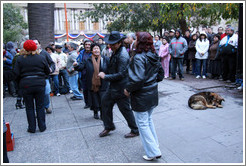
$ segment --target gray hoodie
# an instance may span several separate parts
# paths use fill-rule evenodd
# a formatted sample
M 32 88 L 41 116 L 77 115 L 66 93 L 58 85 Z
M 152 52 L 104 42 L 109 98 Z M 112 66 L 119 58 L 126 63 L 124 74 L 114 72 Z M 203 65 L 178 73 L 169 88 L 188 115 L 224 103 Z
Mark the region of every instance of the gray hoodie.
M 169 47 L 169 51 L 172 57 L 175 58 L 184 58 L 184 54 L 188 48 L 187 41 L 185 40 L 186 39 L 180 36 L 178 39 L 175 36 L 171 41 Z

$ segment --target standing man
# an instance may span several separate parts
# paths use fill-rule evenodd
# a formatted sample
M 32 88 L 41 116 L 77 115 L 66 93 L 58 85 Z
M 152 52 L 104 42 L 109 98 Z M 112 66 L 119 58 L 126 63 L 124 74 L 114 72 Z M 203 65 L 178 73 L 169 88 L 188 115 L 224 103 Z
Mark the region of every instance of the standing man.
M 106 49 L 106 44 L 103 43 L 103 38 L 99 38 L 98 40 L 98 44 L 100 45 L 101 52 L 105 47 Z
M 62 52 L 62 46 L 60 45 L 56 45 L 56 54 L 59 56 L 60 60 L 60 64 L 61 64 L 59 72 L 59 81 L 60 79 L 62 83 L 63 80 L 64 84 L 64 88 L 68 91 L 71 91 L 72 94 L 72 90 L 70 90 L 70 88 L 68 80 L 68 74 L 66 68 L 67 60 L 67 56 L 66 54 Z
M 171 79 L 176 79 L 176 70 L 178 64 L 178 72 L 180 80 L 184 81 L 183 70 L 183 64 L 184 54 L 188 48 L 188 46 L 186 41 L 182 36 L 181 38 L 181 34 L 180 30 L 176 30 L 175 33 L 175 38 L 172 39 L 169 46 L 169 51 L 172 57 L 172 73 L 171 71 L 172 76 Z
M 184 57 L 184 59 L 186 63 L 186 73 L 189 74 L 190 68 L 190 60 L 188 59 L 188 55 L 189 51 L 188 48 L 185 52 Z M 191 39 L 190 34 L 190 30 L 186 30 L 185 32 L 185 36 L 184 37 L 187 43 L 187 45 L 188 45 Z
M 228 27 L 227 26 L 226 31 L 227 36 L 226 36 L 220 41 L 219 48 L 220 53 L 222 60 L 222 76 L 223 80 L 229 83 L 234 83 L 235 81 L 237 56 L 238 37 L 238 35 L 234 34 L 234 28 L 232 27 Z
M 175 36 L 175 30 L 173 29 L 172 28 L 169 32 L 169 41 L 171 41 Z
M 136 45 L 135 40 L 136 42 L 136 37 L 135 33 L 131 32 L 132 33 L 128 33 L 127 36 L 126 40 L 125 41 L 128 45 L 129 43 L 130 48 L 129 46 L 129 53 L 130 57 L 133 57 L 136 53 Z
M 66 68 L 68 72 L 69 78 L 69 83 L 70 87 L 73 92 L 74 96 L 71 97 L 72 100 L 83 100 L 83 95 L 79 92 L 78 85 L 78 71 L 75 71 L 74 68 L 73 63 L 77 61 L 76 60 L 78 56 L 77 49 L 78 49 L 78 45 L 74 43 L 70 43 L 68 44 L 69 54 L 67 62 Z
M 55 64 L 52 59 L 49 53 L 42 49 L 41 46 L 40 41 L 36 39 L 33 40 L 37 46 L 37 50 L 39 51 L 40 55 L 44 56 L 46 60 L 47 61 L 50 68 L 50 73 L 53 73 L 55 70 Z M 50 107 L 50 95 L 51 89 L 49 79 L 49 75 L 46 75 L 46 83 L 45 90 L 44 103 L 44 107 L 46 111 L 46 113 L 50 114 L 51 112 L 52 114 L 52 109 Z
M 173 29 L 172 28 L 169 32 L 169 40 L 171 43 L 171 41 L 175 36 L 175 30 Z M 172 66 L 172 59 L 174 58 L 170 57 L 169 66 L 169 70 L 171 76 Z M 170 43 L 169 44 L 170 47 Z
M 104 38 L 105 42 L 109 44 L 113 52 L 112 56 L 111 56 L 107 74 L 103 73 L 105 72 L 100 72 L 98 76 L 105 80 L 110 82 L 110 85 L 102 99 L 102 117 L 105 129 L 98 135 L 101 137 L 108 136 L 109 132 L 115 130 L 115 126 L 113 122 L 113 112 L 112 114 L 114 104 L 117 103 L 119 109 L 122 114 L 126 120 L 131 131 L 131 132 L 125 135 L 125 139 L 126 138 L 134 137 L 139 135 L 138 129 L 135 121 L 133 113 L 130 107 L 130 103 L 129 99 L 124 94 L 124 90 L 128 81 L 127 76 L 130 57 L 125 47 L 123 47 L 123 41 L 124 37 L 122 37 L 118 31 L 113 31 Z
M 90 107 L 88 103 L 88 88 L 86 82 L 86 69 L 84 69 L 80 72 L 79 73 L 79 85 L 80 83 L 79 87 L 83 89 L 84 100 L 85 104 L 84 109 L 86 109 Z M 92 42 L 88 39 L 84 41 L 84 49 L 81 51 L 80 52 L 79 56 L 77 58 L 77 62 L 79 63 L 86 62 L 89 57 L 91 57 L 92 53 L 91 52 L 91 44 Z
M 159 35 L 155 35 L 154 40 L 154 47 L 156 51 L 157 55 L 159 55 L 159 51 L 160 47 L 162 44 L 162 43 L 159 39 Z
M 225 30 L 221 27 L 218 28 L 218 33 L 220 36 L 220 40 L 222 40 L 226 35 L 226 33 L 223 33 L 223 30 Z

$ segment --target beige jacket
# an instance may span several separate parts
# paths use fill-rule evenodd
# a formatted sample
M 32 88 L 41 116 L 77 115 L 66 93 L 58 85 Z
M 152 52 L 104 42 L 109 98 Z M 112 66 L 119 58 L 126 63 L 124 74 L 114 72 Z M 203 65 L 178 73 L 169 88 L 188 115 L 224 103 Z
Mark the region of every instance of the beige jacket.
M 61 67 L 60 59 L 58 55 L 58 54 L 53 53 L 50 55 L 52 59 L 55 64 L 55 71 L 49 75 L 58 75 L 59 73 L 59 71 Z

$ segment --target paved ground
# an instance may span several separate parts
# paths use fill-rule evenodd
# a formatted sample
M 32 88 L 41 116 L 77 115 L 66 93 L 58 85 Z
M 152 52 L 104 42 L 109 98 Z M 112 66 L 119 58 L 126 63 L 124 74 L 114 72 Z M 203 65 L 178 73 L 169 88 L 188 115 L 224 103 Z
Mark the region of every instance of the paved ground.
M 192 75 L 185 75 L 185 81 L 175 80 L 163 80 L 159 85 L 159 92 L 160 96 L 159 105 L 153 113 L 153 117 L 157 132 L 163 157 L 157 161 L 147 162 L 142 159 L 144 153 L 139 136 L 136 138 L 126 139 L 122 136 L 130 131 L 123 117 L 116 106 L 114 108 L 114 121 L 117 129 L 108 136 L 101 139 L 98 135 L 103 129 L 102 121 L 93 119 L 93 112 L 87 109 L 83 109 L 84 103 L 80 101 L 71 101 L 70 95 L 63 95 L 59 97 L 51 97 L 53 113 L 46 115 L 47 130 L 42 133 L 38 131 L 34 134 L 26 133 L 27 125 L 25 110 L 16 110 L 14 106 L 16 99 L 11 97 L 7 97 L 3 99 L 3 113 L 6 121 L 10 122 L 11 131 L 15 137 L 15 146 L 14 151 L 8 152 L 9 159 L 11 163 L 150 163 L 148 164 L 157 163 L 242 163 L 244 154 L 243 149 L 244 142 L 243 135 L 244 128 L 243 119 L 244 115 L 243 110 L 243 94 L 234 89 L 225 88 L 225 83 L 217 80 L 203 79 L 196 80 Z M 224 108 L 198 111 L 193 110 L 188 107 L 187 102 L 191 95 L 203 89 L 217 92 L 226 99 L 223 104 Z

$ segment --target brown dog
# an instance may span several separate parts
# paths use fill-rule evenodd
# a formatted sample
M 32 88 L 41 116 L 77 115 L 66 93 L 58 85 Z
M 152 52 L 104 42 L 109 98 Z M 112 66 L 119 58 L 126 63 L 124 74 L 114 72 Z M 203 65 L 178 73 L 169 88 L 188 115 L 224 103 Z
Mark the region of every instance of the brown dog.
M 223 106 L 221 105 L 222 101 L 226 101 L 221 96 L 216 93 L 212 92 L 201 92 L 196 94 L 195 94 L 190 97 L 188 101 L 188 104 L 190 108 L 197 110 L 202 110 L 208 108 L 215 108 L 217 107 L 222 108 Z

